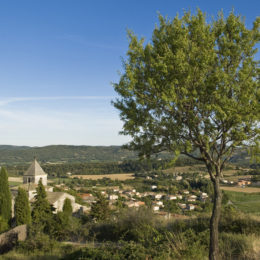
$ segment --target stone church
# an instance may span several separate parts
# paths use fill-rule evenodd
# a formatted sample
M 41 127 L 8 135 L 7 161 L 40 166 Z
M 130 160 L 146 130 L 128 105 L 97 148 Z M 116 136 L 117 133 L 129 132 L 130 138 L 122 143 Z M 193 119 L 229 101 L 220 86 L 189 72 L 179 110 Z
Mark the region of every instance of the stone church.
M 28 192 L 28 197 L 30 202 L 33 202 L 36 194 L 36 189 L 40 180 L 42 180 L 42 184 L 44 185 L 47 197 L 47 199 L 54 208 L 54 213 L 56 213 L 60 211 L 62 211 L 65 199 L 67 198 L 71 200 L 72 208 L 74 213 L 79 211 L 83 212 L 88 210 L 89 209 L 85 206 L 79 204 L 75 202 L 75 197 L 65 192 L 53 192 L 53 186 L 48 186 L 47 183 L 47 173 L 45 173 L 35 158 L 34 160 L 28 169 L 24 174 L 23 179 L 23 184 L 19 186 Z M 12 193 L 15 197 L 17 194 L 18 186 L 12 189 Z
M 43 186 L 47 186 L 47 175 L 43 170 L 35 158 L 33 162 L 30 166 L 26 172 L 23 177 L 23 183 L 26 184 L 38 184 L 41 178 Z

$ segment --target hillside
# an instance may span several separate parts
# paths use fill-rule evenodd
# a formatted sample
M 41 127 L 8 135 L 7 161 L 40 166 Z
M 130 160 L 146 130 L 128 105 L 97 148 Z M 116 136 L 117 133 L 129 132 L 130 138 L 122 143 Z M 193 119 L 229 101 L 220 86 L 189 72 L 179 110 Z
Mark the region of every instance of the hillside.
M 39 161 L 43 163 L 48 163 L 85 162 L 108 161 L 118 161 L 126 159 L 131 159 L 136 158 L 135 153 L 121 148 L 120 146 L 82 146 L 60 145 L 54 145 L 42 147 L 13 146 L 4 145 L 0 145 L 0 164 L 22 164 L 31 162 L 35 155 Z
M 54 145 L 42 147 L 16 146 L 6 145 L 0 145 L 0 165 L 12 165 L 25 164 L 30 163 L 35 156 L 42 163 L 65 163 L 100 162 L 113 162 L 126 160 L 133 159 L 137 159 L 137 154 L 131 151 L 124 149 L 120 146 L 83 146 L 61 145 Z M 237 149 L 230 161 L 234 164 L 245 165 L 249 165 L 250 161 L 246 151 L 240 150 L 241 149 Z M 169 153 L 164 152 L 159 155 L 160 158 L 169 158 L 171 157 Z

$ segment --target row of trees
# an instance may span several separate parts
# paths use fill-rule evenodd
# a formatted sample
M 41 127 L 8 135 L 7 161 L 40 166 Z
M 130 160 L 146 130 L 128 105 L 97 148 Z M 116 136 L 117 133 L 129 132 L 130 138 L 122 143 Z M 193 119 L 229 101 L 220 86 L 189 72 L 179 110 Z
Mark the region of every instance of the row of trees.
M 125 160 L 121 162 L 98 162 L 92 163 L 88 162 L 80 163 L 75 163 L 53 164 L 45 164 L 42 166 L 45 172 L 49 173 L 52 176 L 58 177 L 62 177 L 67 176 L 66 173 L 71 172 L 74 174 L 101 174 L 124 173 L 143 172 L 160 169 L 165 169 L 172 166 L 172 160 L 168 155 L 168 158 L 158 160 L 154 158 L 149 160 Z M 184 166 L 197 164 L 196 161 L 185 156 L 183 156 L 174 161 L 175 166 Z M 16 166 L 8 166 L 9 173 L 10 172 L 17 175 L 22 175 L 26 170 L 28 166 L 20 165 Z

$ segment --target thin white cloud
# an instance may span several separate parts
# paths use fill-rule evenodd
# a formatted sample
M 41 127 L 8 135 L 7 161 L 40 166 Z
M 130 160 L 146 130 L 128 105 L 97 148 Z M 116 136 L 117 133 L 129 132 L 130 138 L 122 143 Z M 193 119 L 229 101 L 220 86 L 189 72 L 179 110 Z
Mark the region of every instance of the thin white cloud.
M 46 97 L 11 97 L 0 100 L 0 144 L 26 145 L 37 146 L 52 144 L 68 144 L 103 145 L 119 145 L 127 142 L 130 138 L 123 136 L 119 136 L 118 133 L 122 128 L 122 124 L 114 108 L 111 106 L 109 101 L 116 97 L 110 96 L 58 96 Z M 50 100 L 95 100 L 89 107 L 86 101 L 86 106 L 79 106 L 79 107 L 72 105 L 73 109 L 69 106 L 53 107 L 48 105 Z M 40 101 L 28 106 L 22 106 L 19 102 L 29 103 L 34 101 Z M 37 106 L 41 100 L 44 106 Z M 99 103 L 100 99 L 102 104 Z M 9 104 L 14 106 L 8 106 Z
M 129 138 L 123 136 L 119 136 L 118 133 L 122 127 L 122 123 L 116 115 L 112 113 L 108 116 L 94 111 L 88 113 L 84 111 L 66 112 L 57 112 L 52 110 L 38 111 L 37 109 L 33 110 L 17 110 L 11 111 L 4 109 L 0 109 L 0 144 L 40 146 L 52 144 L 99 145 L 120 145 L 127 142 Z
M 57 39 L 69 41 L 74 43 L 90 47 L 95 48 L 107 49 L 114 50 L 119 49 L 123 50 L 124 48 L 121 46 L 117 46 L 109 44 L 100 43 L 96 42 L 91 42 L 84 37 L 79 35 L 71 34 L 65 34 L 61 36 L 56 37 L 59 38 Z
M 0 106 L 5 106 L 11 103 L 21 102 L 30 101 L 42 101 L 61 100 L 111 100 L 115 98 L 114 96 L 43 96 L 39 97 L 11 97 L 4 99 L 0 100 Z

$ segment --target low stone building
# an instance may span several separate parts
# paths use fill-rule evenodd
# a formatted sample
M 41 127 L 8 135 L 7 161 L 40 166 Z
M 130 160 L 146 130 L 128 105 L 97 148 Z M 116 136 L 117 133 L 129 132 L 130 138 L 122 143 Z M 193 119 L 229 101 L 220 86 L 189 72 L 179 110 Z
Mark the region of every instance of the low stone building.
M 67 193 L 63 192 L 46 192 L 47 196 L 47 199 L 51 205 L 55 208 L 54 213 L 56 213 L 63 210 L 63 206 L 65 201 L 65 199 L 70 199 L 72 207 L 72 210 L 74 213 L 80 211 L 84 212 L 88 210 L 89 209 L 85 206 L 83 206 L 75 202 L 75 197 Z

